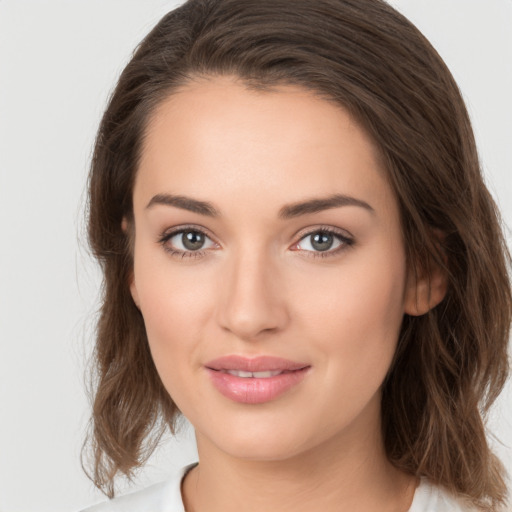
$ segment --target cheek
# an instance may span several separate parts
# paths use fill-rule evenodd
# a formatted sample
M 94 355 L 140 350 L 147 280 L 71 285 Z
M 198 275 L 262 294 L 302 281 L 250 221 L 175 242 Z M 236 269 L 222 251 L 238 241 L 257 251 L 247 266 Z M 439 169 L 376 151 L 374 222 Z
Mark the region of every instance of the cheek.
M 201 276 L 201 270 L 193 266 L 178 269 L 176 262 L 171 261 L 167 256 L 145 254 L 142 250 L 136 255 L 134 274 L 139 303 L 144 320 L 150 348 L 155 364 L 165 386 L 171 394 L 176 382 L 179 382 L 181 372 L 197 360 L 194 355 L 201 339 L 205 324 L 211 316 L 212 299 L 209 292 L 209 287 L 205 285 L 205 276 Z
M 347 318 L 359 319 L 364 318 L 368 321 L 379 320 L 380 317 L 387 318 L 389 314 L 395 312 L 395 316 L 403 314 L 405 279 L 405 258 L 402 251 L 379 246 L 375 243 L 376 247 L 365 251 L 347 253 L 346 258 L 338 266 L 327 269 L 324 273 L 317 272 L 303 275 L 301 286 L 302 290 L 301 297 L 307 300 L 307 309 L 313 308 L 329 315 L 337 314 Z
M 198 388 L 193 381 L 198 365 L 204 320 L 208 316 L 206 312 L 205 295 L 201 293 L 197 284 L 183 283 L 175 279 L 159 276 L 158 278 L 145 280 L 140 292 L 141 306 L 150 350 L 156 369 L 165 388 L 181 412 L 188 416 L 203 399 L 200 392 L 190 393 L 190 390 Z
M 315 339 L 326 359 L 325 363 L 333 369 L 333 375 L 354 375 L 354 382 L 360 378 L 366 379 L 368 375 L 384 376 L 394 354 L 404 311 L 405 259 L 401 251 L 388 249 L 384 246 L 371 251 L 350 254 L 335 271 L 315 276 L 311 283 L 305 283 L 312 293 L 301 295 L 306 298 L 296 305 L 301 308 L 295 315 L 301 324 L 300 331 L 308 333 L 309 339 Z
M 381 260 L 382 266 L 373 261 L 371 266 L 365 261 L 355 265 L 340 266 L 336 275 L 325 276 L 323 280 L 318 277 L 310 288 L 313 292 L 302 303 L 296 317 L 300 323 L 297 327 L 307 345 L 314 348 L 315 362 L 318 368 L 318 389 L 325 389 L 324 393 L 311 395 L 311 402 L 319 411 L 328 410 L 332 412 L 324 420 L 325 431 L 336 431 L 340 425 L 348 424 L 369 407 L 379 408 L 380 399 L 375 398 L 390 367 L 395 351 L 403 315 L 403 291 L 405 280 L 405 265 L 398 254 L 398 259 L 389 258 L 390 265 Z

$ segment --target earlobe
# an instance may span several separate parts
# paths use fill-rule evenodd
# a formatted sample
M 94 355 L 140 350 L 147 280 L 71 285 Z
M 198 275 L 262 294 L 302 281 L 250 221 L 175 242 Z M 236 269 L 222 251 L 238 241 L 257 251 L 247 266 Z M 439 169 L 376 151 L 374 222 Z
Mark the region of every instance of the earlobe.
M 407 281 L 404 305 L 404 312 L 409 315 L 414 316 L 420 316 L 425 314 L 439 304 L 445 297 L 447 290 L 447 280 L 445 272 L 437 266 L 431 272 L 421 276 L 415 275 L 413 271 L 410 272 Z

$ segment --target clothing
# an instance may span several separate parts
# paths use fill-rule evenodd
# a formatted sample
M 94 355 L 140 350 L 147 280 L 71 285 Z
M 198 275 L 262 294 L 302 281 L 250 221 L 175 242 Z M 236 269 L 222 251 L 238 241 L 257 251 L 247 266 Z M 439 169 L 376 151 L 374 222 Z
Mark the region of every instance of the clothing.
M 169 479 L 144 489 L 82 510 L 81 512 L 185 512 L 181 494 L 181 482 L 188 471 L 198 463 L 194 463 L 183 468 Z M 472 512 L 472 509 L 464 505 L 455 497 L 438 487 L 431 485 L 427 479 L 423 478 L 416 490 L 413 501 L 409 512 Z

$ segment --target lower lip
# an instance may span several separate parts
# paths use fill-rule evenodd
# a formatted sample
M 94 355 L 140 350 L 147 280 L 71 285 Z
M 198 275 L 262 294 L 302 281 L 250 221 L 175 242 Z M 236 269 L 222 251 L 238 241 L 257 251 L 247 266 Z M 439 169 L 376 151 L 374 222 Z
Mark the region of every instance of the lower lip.
M 300 383 L 305 377 L 310 367 L 307 367 L 302 369 L 280 374 L 269 378 L 247 378 L 239 377 L 220 371 L 218 371 L 207 368 L 207 371 L 214 386 L 222 395 L 236 402 L 248 404 L 258 404 L 268 402 L 275 399 Z

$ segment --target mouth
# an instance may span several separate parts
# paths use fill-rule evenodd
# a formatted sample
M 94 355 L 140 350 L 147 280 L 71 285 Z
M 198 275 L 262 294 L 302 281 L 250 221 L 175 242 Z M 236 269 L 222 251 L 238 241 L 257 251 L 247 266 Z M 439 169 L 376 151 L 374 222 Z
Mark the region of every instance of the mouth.
M 282 375 L 286 373 L 291 373 L 299 370 L 277 370 L 271 371 L 271 370 L 259 372 L 247 372 L 243 370 L 216 370 L 210 367 L 210 370 L 217 371 L 222 373 L 226 373 L 229 375 L 233 375 L 233 377 L 239 377 L 242 379 L 268 379 L 277 375 Z
M 206 364 L 205 368 L 215 389 L 225 397 L 235 402 L 246 404 L 258 404 L 273 401 L 299 385 L 304 379 L 311 369 L 310 365 L 271 356 L 262 356 L 254 358 L 232 355 L 213 360 Z
M 250 373 L 276 372 L 282 372 L 299 370 L 309 366 L 307 363 L 298 362 L 278 357 L 265 355 L 251 358 L 239 355 L 228 355 L 213 360 L 205 364 L 206 368 L 219 371 L 230 371 Z
M 219 370 L 211 369 L 214 371 L 219 371 L 236 377 L 245 378 L 256 378 L 261 379 L 274 377 L 281 374 L 290 373 L 297 370 L 284 370 L 266 371 L 252 372 L 240 370 Z

